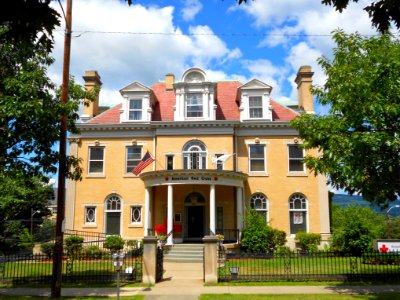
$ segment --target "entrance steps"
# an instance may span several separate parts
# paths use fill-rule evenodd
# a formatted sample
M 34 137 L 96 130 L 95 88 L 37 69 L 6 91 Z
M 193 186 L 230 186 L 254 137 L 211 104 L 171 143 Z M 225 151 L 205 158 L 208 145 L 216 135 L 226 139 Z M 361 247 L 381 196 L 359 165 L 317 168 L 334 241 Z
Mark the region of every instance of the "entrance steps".
M 175 244 L 171 246 L 165 246 L 164 251 L 164 261 L 167 262 L 203 262 L 203 251 L 204 247 L 203 244 Z

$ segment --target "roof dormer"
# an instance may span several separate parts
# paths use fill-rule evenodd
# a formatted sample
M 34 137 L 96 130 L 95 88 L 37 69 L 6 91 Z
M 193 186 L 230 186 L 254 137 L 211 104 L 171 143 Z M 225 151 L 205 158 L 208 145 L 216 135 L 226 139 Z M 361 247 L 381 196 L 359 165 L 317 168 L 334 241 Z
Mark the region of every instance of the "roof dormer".
M 176 103 L 174 109 L 174 120 L 177 121 L 215 120 L 216 110 L 215 99 L 215 84 L 211 82 L 207 81 L 207 77 L 205 72 L 198 68 L 191 68 L 182 75 L 181 82 L 174 83 L 174 88 L 176 96 Z
M 120 123 L 127 122 L 150 122 L 151 120 L 153 102 L 152 91 L 150 88 L 138 82 L 134 82 L 120 90 L 120 92 L 124 99 L 121 110 L 120 119 Z
M 270 94 L 272 90 L 271 86 L 257 79 L 254 79 L 239 87 L 240 101 L 240 121 L 257 120 L 265 120 L 272 121 L 272 107 L 270 103 Z

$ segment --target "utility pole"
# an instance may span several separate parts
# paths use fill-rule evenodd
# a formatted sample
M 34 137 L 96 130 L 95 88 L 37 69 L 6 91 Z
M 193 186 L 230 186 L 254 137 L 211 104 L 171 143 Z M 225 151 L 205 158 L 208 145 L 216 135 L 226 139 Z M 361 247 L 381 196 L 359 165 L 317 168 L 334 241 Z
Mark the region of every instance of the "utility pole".
M 65 184 L 67 168 L 66 163 L 66 145 L 67 123 L 67 116 L 61 114 L 60 119 L 60 130 L 59 161 L 58 177 L 57 206 L 56 232 L 53 262 L 53 269 L 51 287 L 51 297 L 56 298 L 61 298 L 62 269 L 63 249 L 63 238 L 65 209 Z M 69 71 L 70 61 L 71 37 L 72 27 L 72 0 L 67 0 L 66 2 L 65 29 L 64 46 L 63 75 L 61 101 L 65 105 L 68 101 Z

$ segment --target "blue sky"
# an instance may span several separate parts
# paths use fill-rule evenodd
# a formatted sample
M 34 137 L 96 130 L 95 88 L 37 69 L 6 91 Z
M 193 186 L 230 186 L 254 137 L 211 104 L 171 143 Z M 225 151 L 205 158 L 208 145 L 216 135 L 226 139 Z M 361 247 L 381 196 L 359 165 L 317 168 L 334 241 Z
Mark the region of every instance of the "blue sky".
M 367 1 L 360 0 L 358 4 L 352 3 L 344 13 L 340 14 L 332 8 L 321 4 L 319 0 L 255 0 L 239 6 L 234 0 L 160 0 L 156 1 L 144 0 L 135 0 L 133 6 L 128 6 L 125 1 L 111 0 L 73 0 L 71 64 L 70 72 L 82 84 L 82 76 L 86 70 L 98 70 L 103 83 L 100 99 L 102 105 L 116 105 L 122 101 L 119 90 L 135 80 L 149 86 L 158 81 L 164 79 L 165 74 L 173 72 L 178 80 L 188 67 L 199 67 L 204 69 L 211 80 L 238 80 L 244 83 L 254 78 L 261 80 L 273 87 L 272 98 L 284 104 L 297 101 L 297 94 L 293 80 L 296 72 L 301 65 L 311 65 L 315 71 L 314 84 L 323 84 L 325 78 L 315 60 L 322 55 L 330 56 L 333 45 L 330 32 L 338 28 L 367 35 L 376 34 L 366 12 L 362 10 Z M 63 48 L 63 23 L 55 35 L 55 48 L 53 53 L 56 63 L 50 69 L 50 75 L 56 83 L 61 83 Z M 316 106 L 317 113 L 324 113 L 324 108 Z M 52 6 L 59 10 L 59 4 L 54 0 Z

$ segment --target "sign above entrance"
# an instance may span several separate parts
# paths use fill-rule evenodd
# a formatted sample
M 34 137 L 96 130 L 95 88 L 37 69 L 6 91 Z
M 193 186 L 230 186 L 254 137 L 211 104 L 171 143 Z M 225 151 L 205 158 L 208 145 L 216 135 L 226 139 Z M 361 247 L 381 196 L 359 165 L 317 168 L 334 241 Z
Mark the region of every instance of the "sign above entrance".
M 190 183 L 194 181 L 197 183 L 201 184 L 202 183 L 210 183 L 216 181 L 218 181 L 218 176 L 165 176 L 165 178 L 164 178 L 166 182 L 176 183 L 181 182 Z
M 152 171 L 143 173 L 139 176 L 144 182 L 146 187 L 162 185 L 169 185 L 192 184 L 197 185 L 201 184 L 234 186 L 239 187 L 243 187 L 248 175 L 240 172 L 236 172 L 220 170 L 171 170 L 164 170 L 162 171 Z

